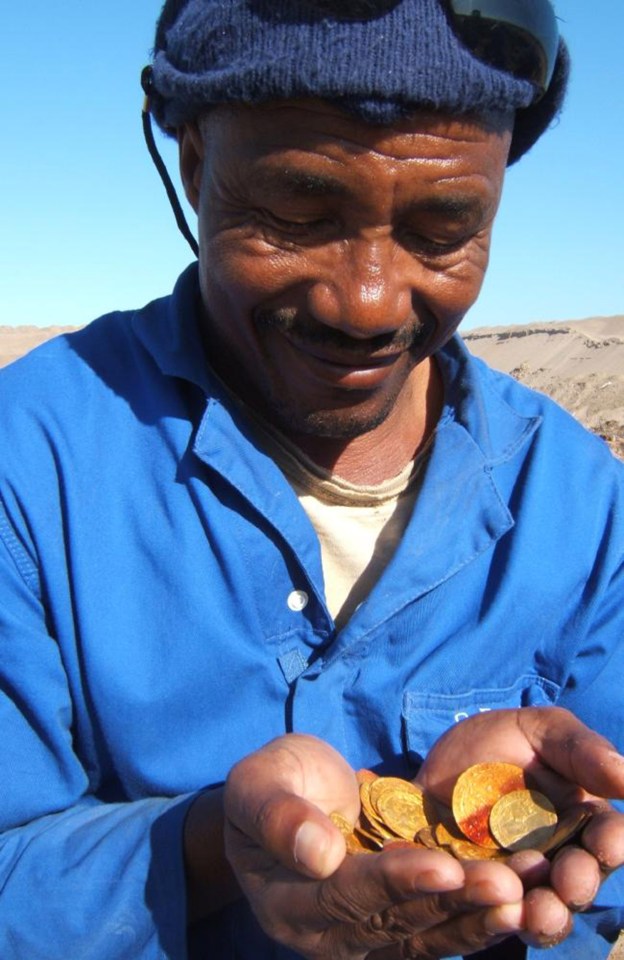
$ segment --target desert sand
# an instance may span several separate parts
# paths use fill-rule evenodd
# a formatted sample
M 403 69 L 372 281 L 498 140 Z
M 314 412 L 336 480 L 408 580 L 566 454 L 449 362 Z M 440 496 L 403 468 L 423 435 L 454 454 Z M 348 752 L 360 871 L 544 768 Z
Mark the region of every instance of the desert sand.
M 494 367 L 510 374 L 530 386 L 551 396 L 588 427 L 605 438 L 617 455 L 624 458 L 624 316 L 612 316 L 565 322 L 537 323 L 516 326 L 480 328 L 465 332 L 464 338 L 470 351 Z
M 45 327 L 29 326 L 0 326 L 0 367 L 4 366 L 28 352 L 45 341 L 65 332 L 69 332 L 76 328 L 56 326 Z

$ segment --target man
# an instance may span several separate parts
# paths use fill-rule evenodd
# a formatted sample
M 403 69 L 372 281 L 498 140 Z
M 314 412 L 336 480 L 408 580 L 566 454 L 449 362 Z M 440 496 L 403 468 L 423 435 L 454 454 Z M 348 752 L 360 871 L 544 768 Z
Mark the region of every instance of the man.
M 12 958 L 375 957 L 531 956 L 544 945 L 560 958 L 606 956 L 623 918 L 618 874 L 600 884 L 624 859 L 624 820 L 602 798 L 624 798 L 624 759 L 599 735 L 621 740 L 621 705 L 616 677 L 622 661 L 624 509 L 622 470 L 604 447 L 557 407 L 471 359 L 453 333 L 480 291 L 506 164 L 529 148 L 557 112 L 565 86 L 567 57 L 548 3 L 488 4 L 484 24 L 466 16 L 466 4 L 425 1 L 169 0 L 160 16 L 149 91 L 154 116 L 179 139 L 182 182 L 199 222 L 199 262 L 183 273 L 172 296 L 133 313 L 113 315 L 43 347 L 3 372 L 0 506 L 3 765 L 4 783 L 0 956 Z M 443 800 L 461 769 L 487 759 L 509 760 L 547 777 L 560 809 L 584 798 L 596 812 L 579 841 L 549 862 L 535 850 L 508 863 L 459 863 L 440 851 L 398 849 L 352 858 L 328 815 L 337 810 L 353 823 L 358 811 L 356 768 L 414 778 Z

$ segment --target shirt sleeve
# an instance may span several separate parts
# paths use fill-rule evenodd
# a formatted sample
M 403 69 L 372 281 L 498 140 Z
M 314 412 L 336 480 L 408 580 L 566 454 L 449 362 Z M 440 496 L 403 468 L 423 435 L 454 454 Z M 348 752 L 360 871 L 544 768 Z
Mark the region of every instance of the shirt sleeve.
M 622 725 L 622 678 L 624 674 L 624 560 L 616 557 L 612 572 L 592 605 L 590 624 L 582 650 L 572 665 L 569 681 L 559 700 L 559 705 L 570 710 L 591 728 L 598 731 L 612 742 L 620 752 L 624 754 L 624 729 Z M 590 958 L 606 957 L 624 924 L 624 868 L 620 868 L 603 883 L 593 909 L 575 918 L 575 945 L 579 956 Z M 611 543 L 622 542 L 612 534 L 604 543 L 601 557 L 597 562 L 608 562 Z M 624 813 L 624 801 L 615 800 L 613 805 Z M 570 957 L 575 955 L 569 943 Z M 592 585 L 588 582 L 587 586 L 588 596 Z
M 72 703 L 60 648 L 45 628 L 45 610 L 29 585 L 17 551 L 9 551 L 11 531 L 0 523 L 0 778 L 3 799 L 0 805 L 0 956 L 5 960 L 56 960 L 60 957 L 95 960 L 181 960 L 186 957 L 186 909 L 182 846 L 183 819 L 194 796 L 150 798 L 124 803 L 105 804 L 90 793 L 89 778 L 74 749 L 72 734 Z

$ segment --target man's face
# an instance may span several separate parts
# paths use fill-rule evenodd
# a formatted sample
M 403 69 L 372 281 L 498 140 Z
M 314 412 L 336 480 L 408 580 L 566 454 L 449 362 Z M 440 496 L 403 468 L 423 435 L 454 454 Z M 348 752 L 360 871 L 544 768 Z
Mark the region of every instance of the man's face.
M 418 366 L 448 340 L 479 293 L 487 263 L 492 224 L 500 197 L 511 127 L 421 113 L 393 128 L 371 127 L 320 101 L 215 109 L 197 128 L 186 128 L 181 134 L 181 161 L 185 187 L 199 215 L 201 287 L 211 364 L 241 397 L 286 433 L 351 438 L 375 429 L 413 392 Z

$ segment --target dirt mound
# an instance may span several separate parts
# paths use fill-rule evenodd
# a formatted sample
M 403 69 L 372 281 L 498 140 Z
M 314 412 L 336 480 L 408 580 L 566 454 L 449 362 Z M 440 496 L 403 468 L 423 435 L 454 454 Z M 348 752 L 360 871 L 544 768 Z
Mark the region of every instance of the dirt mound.
M 483 328 L 465 332 L 464 339 L 470 351 L 496 368 L 508 373 L 530 386 L 550 396 L 567 409 L 590 429 L 604 438 L 618 457 L 624 458 L 624 316 L 593 318 L 565 323 L 538 323 L 519 326 Z

